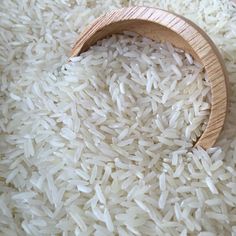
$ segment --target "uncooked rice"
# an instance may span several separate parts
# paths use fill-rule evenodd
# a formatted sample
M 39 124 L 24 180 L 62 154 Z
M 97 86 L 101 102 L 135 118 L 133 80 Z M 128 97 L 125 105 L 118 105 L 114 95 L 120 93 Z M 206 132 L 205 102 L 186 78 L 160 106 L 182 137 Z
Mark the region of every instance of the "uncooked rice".
M 0 61 L 1 79 L 0 90 L 0 235 L 179 235 L 183 236 L 190 235 L 208 236 L 217 235 L 236 235 L 236 123 L 236 7 L 231 1 L 209 0 L 130 0 L 97 0 L 19 1 L 10 0 L 1 2 Z M 194 21 L 209 34 L 220 50 L 229 73 L 230 89 L 229 112 L 224 130 L 215 146 L 206 151 L 199 147 L 193 149 L 193 144 L 201 134 L 206 125 L 210 107 L 210 96 L 207 78 L 203 69 L 190 55 L 172 47 L 168 42 L 157 43 L 128 32 L 102 40 L 85 53 L 68 61 L 70 50 L 78 35 L 90 22 L 100 15 L 110 10 L 131 5 L 142 5 L 158 7 L 173 11 Z

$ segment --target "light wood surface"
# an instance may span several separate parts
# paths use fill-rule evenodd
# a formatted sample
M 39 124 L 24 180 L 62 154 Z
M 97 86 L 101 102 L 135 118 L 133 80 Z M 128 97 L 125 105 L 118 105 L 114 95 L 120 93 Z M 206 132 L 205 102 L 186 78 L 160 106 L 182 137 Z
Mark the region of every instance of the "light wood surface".
M 206 128 L 196 144 L 206 149 L 213 146 L 223 127 L 227 112 L 227 79 L 228 81 L 226 70 L 222 59 L 219 52 L 214 44 L 208 36 L 197 26 L 193 22 L 175 14 L 157 8 L 141 7 L 137 6 L 115 10 L 100 17 L 96 20 L 82 33 L 72 49 L 71 57 L 78 55 L 85 51 L 99 40 L 115 33 L 121 33 L 124 31 L 132 31 L 157 41 L 169 41 L 174 45 L 190 53 L 197 60 L 203 64 L 209 79 L 211 88 L 212 104 L 209 120 Z

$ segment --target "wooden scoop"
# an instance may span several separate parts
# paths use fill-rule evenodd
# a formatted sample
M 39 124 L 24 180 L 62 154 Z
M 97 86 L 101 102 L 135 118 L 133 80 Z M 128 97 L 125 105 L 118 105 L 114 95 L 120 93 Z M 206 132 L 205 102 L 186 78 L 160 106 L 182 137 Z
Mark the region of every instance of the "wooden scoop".
M 191 54 L 195 59 L 203 65 L 209 80 L 211 88 L 212 104 L 209 120 L 206 128 L 198 140 L 196 144 L 206 149 L 213 146 L 221 131 L 225 121 L 227 110 L 227 75 L 223 60 L 218 50 L 212 41 L 202 29 L 189 20 L 183 17 L 161 9 L 155 8 L 135 6 L 135 7 L 124 8 L 112 11 L 98 18 L 82 33 L 72 49 L 71 57 L 76 56 L 87 50 L 90 46 L 95 44 L 99 40 L 116 33 L 121 33 L 124 31 L 132 31 L 149 38 L 158 41 L 168 41 L 176 47 L 180 48 Z

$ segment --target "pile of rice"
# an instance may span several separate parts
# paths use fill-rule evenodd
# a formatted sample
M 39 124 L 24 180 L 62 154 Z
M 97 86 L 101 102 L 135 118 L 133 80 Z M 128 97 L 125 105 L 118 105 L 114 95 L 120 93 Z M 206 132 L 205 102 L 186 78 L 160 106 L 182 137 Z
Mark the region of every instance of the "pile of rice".
M 0 57 L 1 83 L 0 89 L 0 235 L 189 235 L 209 236 L 214 235 L 236 235 L 236 230 L 236 74 L 236 8 L 233 3 L 216 0 L 189 1 L 163 0 L 138 1 L 113 0 L 103 1 L 99 0 L 19 1 L 7 0 L 0 5 L 1 20 Z M 193 60 L 191 56 L 167 43 L 157 43 L 129 32 L 100 41 L 88 51 L 79 56 L 67 61 L 71 46 L 85 26 L 98 16 L 109 10 L 130 5 L 143 5 L 159 7 L 174 11 L 194 21 L 208 33 L 220 49 L 229 73 L 230 85 L 230 110 L 224 130 L 215 147 L 206 151 L 199 147 L 193 149 L 193 144 L 205 129 L 210 109 L 210 89 L 202 66 Z

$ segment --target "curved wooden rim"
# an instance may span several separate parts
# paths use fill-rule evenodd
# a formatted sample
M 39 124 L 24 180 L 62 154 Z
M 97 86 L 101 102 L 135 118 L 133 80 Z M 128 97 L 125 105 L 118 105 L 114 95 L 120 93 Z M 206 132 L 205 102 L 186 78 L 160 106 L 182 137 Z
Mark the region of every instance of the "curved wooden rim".
M 133 7 L 124 8 L 112 11 L 98 18 L 80 35 L 79 39 L 75 44 L 72 50 L 71 57 L 76 56 L 85 51 L 98 40 L 110 34 L 111 34 L 112 30 L 108 33 L 97 38 L 98 39 L 93 39 L 94 35 L 101 33 L 103 29 L 115 23 L 118 25 L 128 21 L 144 21 L 148 23 L 155 23 L 165 27 L 179 35 L 190 46 L 195 57 L 198 58 L 203 65 L 207 73 L 211 88 L 212 102 L 210 117 L 206 128 L 196 144 L 206 149 L 213 146 L 223 127 L 226 118 L 228 102 L 227 99 L 228 95 L 227 86 L 227 74 L 223 60 L 218 50 L 212 41 L 205 32 L 192 22 L 185 18 L 161 9 L 155 8 L 137 6 Z

